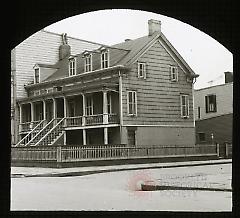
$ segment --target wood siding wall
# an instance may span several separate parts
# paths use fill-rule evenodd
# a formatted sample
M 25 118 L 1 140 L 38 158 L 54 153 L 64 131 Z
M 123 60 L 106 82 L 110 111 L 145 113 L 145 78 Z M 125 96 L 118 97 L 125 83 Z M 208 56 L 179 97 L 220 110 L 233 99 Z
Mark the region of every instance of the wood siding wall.
M 226 83 L 228 84 L 224 84 L 206 88 L 197 90 L 194 91 L 194 95 L 195 115 L 195 119 L 198 120 L 207 119 L 210 118 L 215 117 L 226 114 L 233 113 L 233 83 Z M 217 112 L 206 113 L 205 96 L 209 95 L 213 95 L 211 94 L 216 95 Z M 198 107 L 200 107 L 200 119 L 198 117 Z
M 29 83 L 27 82 L 33 81 L 33 66 L 37 63 L 54 64 L 58 61 L 59 57 L 59 47 L 62 42 L 61 35 L 53 33 L 48 32 L 41 30 L 28 38 L 21 43 L 16 47 L 16 82 L 17 98 L 22 97 L 26 97 L 27 95 L 24 88 L 24 84 Z M 71 47 L 71 54 L 74 55 L 82 52 L 86 49 L 90 49 L 89 50 L 98 48 L 101 45 L 69 37 L 68 38 L 68 43 Z
M 192 83 L 187 83 L 185 74 L 182 70 L 159 42 L 155 42 L 148 51 L 139 58 L 138 61 L 146 63 L 146 79 L 138 78 L 137 63 L 134 64 L 131 71 L 126 78 L 123 78 L 123 119 L 124 125 L 129 125 L 134 124 L 141 125 L 160 125 L 164 124 L 171 125 L 188 125 L 193 126 L 193 108 L 192 87 Z M 131 117 L 127 115 L 127 90 L 133 90 L 137 91 L 137 117 Z M 181 118 L 180 98 L 180 94 L 185 94 L 189 95 L 189 106 L 190 118 L 186 119 Z M 178 82 L 172 82 L 170 79 L 170 66 L 178 66 Z

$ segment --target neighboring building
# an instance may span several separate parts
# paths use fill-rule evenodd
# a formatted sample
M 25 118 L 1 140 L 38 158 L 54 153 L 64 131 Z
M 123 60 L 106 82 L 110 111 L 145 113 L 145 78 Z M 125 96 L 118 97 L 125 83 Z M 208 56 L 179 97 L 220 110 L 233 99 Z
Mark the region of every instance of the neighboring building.
M 217 143 L 222 144 L 225 142 L 232 143 L 232 129 L 233 107 L 233 74 L 230 72 L 225 72 L 225 84 L 218 85 L 197 90 L 194 91 L 195 116 L 196 124 L 196 140 L 197 144 L 202 144 Z
M 30 83 L 33 79 L 33 67 L 36 63 L 55 64 L 59 59 L 59 47 L 62 43 L 62 36 L 59 34 L 49 32 L 44 30 L 40 30 L 25 40 L 17 46 L 11 51 L 11 102 L 11 126 L 12 144 L 14 144 L 18 141 L 18 137 L 19 111 L 16 102 L 19 98 L 27 97 L 27 93 L 23 85 Z M 94 49 L 100 46 L 101 44 L 86 41 L 70 37 L 68 37 L 68 42 L 72 49 L 71 51 L 73 55 L 79 53 L 87 49 Z
M 86 46 L 85 51 L 76 54 L 70 53 L 73 48 L 65 34 L 63 38 L 63 44 L 59 46 L 59 60 L 54 63 L 43 61 L 36 61 L 30 74 L 32 83 L 25 86 L 23 90 L 24 96 L 18 99 L 18 104 L 20 112 L 20 133 L 22 140 L 18 145 L 31 146 L 64 144 L 75 145 L 104 144 L 126 144 L 135 146 L 146 145 L 180 145 L 191 146 L 195 144 L 195 133 L 193 107 L 193 82 L 197 76 L 161 32 L 161 22 L 154 20 L 149 20 L 149 35 L 133 40 L 127 40 L 122 43 L 111 46 L 101 46 L 91 49 Z

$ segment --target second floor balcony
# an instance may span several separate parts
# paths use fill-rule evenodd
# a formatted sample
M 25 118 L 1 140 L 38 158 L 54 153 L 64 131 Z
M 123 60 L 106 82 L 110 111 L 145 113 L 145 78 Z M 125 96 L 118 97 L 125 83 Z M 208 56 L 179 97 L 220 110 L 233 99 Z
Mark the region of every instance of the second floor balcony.
M 28 103 L 21 105 L 20 110 L 20 118 L 19 133 L 26 133 L 32 130 L 37 124 L 43 120 L 47 123 L 54 118 L 65 118 L 64 128 L 91 126 L 98 125 L 119 124 L 119 96 L 117 92 L 105 91 L 101 91 L 92 93 L 84 94 L 77 94 L 70 96 L 66 96 L 46 99 Z

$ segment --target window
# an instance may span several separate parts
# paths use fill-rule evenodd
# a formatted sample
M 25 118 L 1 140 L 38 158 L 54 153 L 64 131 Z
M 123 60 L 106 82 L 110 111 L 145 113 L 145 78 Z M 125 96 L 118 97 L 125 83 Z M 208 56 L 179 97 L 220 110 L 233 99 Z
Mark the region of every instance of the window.
M 68 114 L 69 112 L 68 116 L 70 117 L 74 117 L 75 115 L 75 102 L 72 100 L 71 99 L 68 103 L 68 112 L 69 110 Z
M 69 59 L 69 76 L 77 75 L 76 74 L 76 62 L 74 58 L 70 58 L 72 59 Z
M 186 118 L 190 117 L 189 116 L 189 96 L 187 95 L 182 95 L 180 96 L 181 102 L 181 117 Z
M 206 138 L 205 133 L 201 132 L 202 133 L 198 133 L 198 137 L 200 142 L 205 142 L 206 140 Z
M 110 67 L 109 66 L 109 54 L 107 50 L 103 50 L 105 51 L 102 51 L 101 56 L 101 67 L 102 69 Z
M 128 115 L 135 115 L 136 117 L 137 113 L 137 100 L 136 91 L 129 91 L 128 94 L 127 98 L 128 102 Z
M 138 63 L 138 76 L 139 78 L 143 78 L 146 79 L 146 64 L 144 63 Z
M 178 68 L 173 66 L 170 66 L 171 81 L 176 81 L 174 82 L 178 81 Z
M 198 107 L 198 119 L 200 119 L 201 115 L 201 109 L 202 108 Z
M 205 97 L 206 113 L 215 112 L 217 112 L 216 97 L 216 95 L 207 95 L 209 96 L 205 96 Z
M 91 96 L 87 96 L 86 99 L 86 115 L 93 115 L 93 97 Z
M 90 54 L 88 55 L 86 55 L 85 58 L 85 72 L 89 72 L 92 71 L 92 55 Z
M 34 76 L 35 80 L 35 83 L 39 83 L 40 81 L 40 77 L 39 68 L 37 68 L 36 67 Z
M 129 130 L 127 131 L 128 135 L 128 145 L 135 146 L 136 144 L 136 131 L 134 130 Z
M 112 97 L 111 93 L 108 93 L 107 96 L 107 109 L 109 114 L 113 113 L 112 112 Z

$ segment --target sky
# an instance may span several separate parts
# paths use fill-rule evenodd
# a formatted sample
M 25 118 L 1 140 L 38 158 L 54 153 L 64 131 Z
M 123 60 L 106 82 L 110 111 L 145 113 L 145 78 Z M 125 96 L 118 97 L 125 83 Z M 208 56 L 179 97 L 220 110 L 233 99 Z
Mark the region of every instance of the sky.
M 148 34 L 148 20 L 153 19 L 161 21 L 161 30 L 166 37 L 185 60 L 195 73 L 200 75 L 193 87 L 197 89 L 224 83 L 224 72 L 229 71 L 233 72 L 233 54 L 213 38 L 201 31 L 187 24 L 175 19 L 165 16 L 149 12 L 136 10 L 120 9 L 114 9 L 112 10 L 103 10 L 86 13 L 64 19 L 43 29 L 60 34 L 65 33 L 69 36 L 107 45 L 112 45 L 122 42 L 126 39 L 135 39 L 144 36 Z

